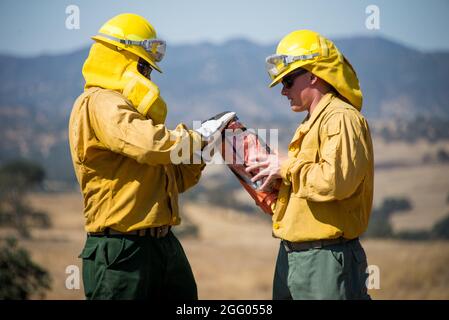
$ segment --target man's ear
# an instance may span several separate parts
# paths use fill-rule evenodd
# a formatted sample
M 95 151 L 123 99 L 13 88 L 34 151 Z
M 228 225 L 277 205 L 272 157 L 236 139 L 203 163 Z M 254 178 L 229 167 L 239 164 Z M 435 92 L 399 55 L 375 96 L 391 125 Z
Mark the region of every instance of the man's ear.
M 317 76 L 312 73 L 310 73 L 310 84 L 312 85 L 316 85 L 318 83 L 319 79 Z

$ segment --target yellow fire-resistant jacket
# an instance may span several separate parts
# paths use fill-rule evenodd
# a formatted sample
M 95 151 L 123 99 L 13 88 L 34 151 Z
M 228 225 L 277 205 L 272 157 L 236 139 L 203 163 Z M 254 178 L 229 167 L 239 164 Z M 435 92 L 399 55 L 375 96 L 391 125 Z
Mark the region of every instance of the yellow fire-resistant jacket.
M 69 130 L 69 139 L 74 167 L 84 198 L 85 228 L 87 232 L 98 232 L 107 227 L 123 232 L 164 225 L 175 225 L 180 223 L 178 212 L 178 193 L 186 190 L 198 182 L 204 164 L 183 164 L 175 165 L 171 162 L 170 151 L 187 138 L 192 145 L 201 145 L 201 136 L 181 125 L 171 132 L 163 124 L 155 125 L 152 120 L 145 117 L 138 112 L 129 101 L 116 91 L 93 87 L 86 90 L 75 102 L 70 119 Z
M 341 236 L 349 239 L 356 238 L 366 230 L 372 206 L 374 169 L 372 144 L 368 124 L 358 110 L 330 92 L 322 98 L 309 118 L 306 118 L 297 130 L 289 146 L 288 160 L 281 165 L 281 173 L 283 180 L 273 216 L 273 236 L 295 242 L 337 238 Z

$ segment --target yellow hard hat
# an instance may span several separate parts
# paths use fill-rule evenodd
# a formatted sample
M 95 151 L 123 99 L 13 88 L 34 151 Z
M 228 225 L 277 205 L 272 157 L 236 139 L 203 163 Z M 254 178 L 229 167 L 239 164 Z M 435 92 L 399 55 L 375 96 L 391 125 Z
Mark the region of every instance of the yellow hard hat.
M 161 61 L 165 53 L 165 41 L 156 38 L 156 32 L 152 25 L 144 18 L 136 14 L 124 13 L 125 14 L 120 14 L 107 21 L 100 29 L 97 35 L 96 35 L 91 38 L 97 41 L 108 43 L 116 46 L 118 50 L 125 50 L 132 53 L 145 60 L 155 69 L 162 72 L 156 62 Z
M 299 30 L 290 33 L 281 40 L 277 47 L 276 54 L 270 56 L 266 58 L 266 67 L 272 81 L 268 87 L 272 87 L 279 83 L 281 79 L 295 69 L 302 68 L 307 70 L 331 85 L 345 98 L 353 105 L 360 110 L 362 105 L 363 98 L 358 79 L 355 71 L 349 62 L 336 47 L 333 42 L 325 38 L 316 32 L 308 30 Z

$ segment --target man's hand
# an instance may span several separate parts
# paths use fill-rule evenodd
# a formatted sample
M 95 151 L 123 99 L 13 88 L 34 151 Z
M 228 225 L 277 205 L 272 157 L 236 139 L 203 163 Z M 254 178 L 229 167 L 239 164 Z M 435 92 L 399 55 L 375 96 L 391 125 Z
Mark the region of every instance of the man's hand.
M 202 135 L 202 137 L 208 140 L 216 133 L 223 130 L 229 121 L 230 121 L 235 117 L 236 113 L 234 112 L 225 112 L 218 114 L 211 118 L 207 120 L 202 122 L 201 127 L 193 130 Z
M 277 154 L 269 154 L 264 158 L 258 160 L 255 164 L 251 165 L 246 168 L 246 172 L 250 173 L 255 171 L 256 175 L 250 180 L 255 182 L 262 179 L 262 184 L 259 188 L 259 190 L 267 192 L 271 191 L 273 186 L 281 179 L 280 170 L 280 165 L 281 165 L 279 157 Z

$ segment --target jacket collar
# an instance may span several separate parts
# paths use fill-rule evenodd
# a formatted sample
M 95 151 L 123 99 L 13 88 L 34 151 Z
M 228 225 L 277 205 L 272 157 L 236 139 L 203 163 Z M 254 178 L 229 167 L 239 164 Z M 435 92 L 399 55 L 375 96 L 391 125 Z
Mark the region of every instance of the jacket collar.
M 307 133 L 310 129 L 314 123 L 319 117 L 321 114 L 335 97 L 335 94 L 331 92 L 324 95 L 318 103 L 315 108 L 312 114 L 309 114 L 304 120 L 301 124 L 296 131 L 291 143 L 293 143 L 299 139 Z

